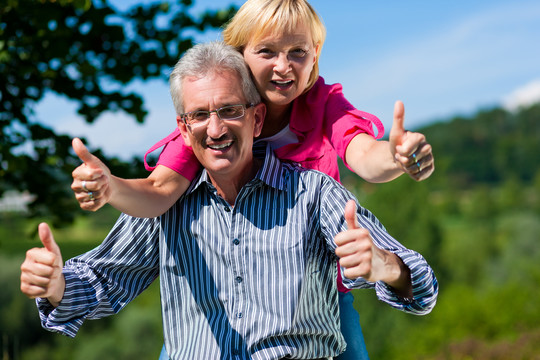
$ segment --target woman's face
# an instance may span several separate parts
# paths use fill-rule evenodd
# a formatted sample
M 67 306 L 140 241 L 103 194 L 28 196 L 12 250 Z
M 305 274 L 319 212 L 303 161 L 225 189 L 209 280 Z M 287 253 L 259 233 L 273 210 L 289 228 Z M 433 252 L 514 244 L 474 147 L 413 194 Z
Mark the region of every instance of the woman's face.
M 316 61 L 316 52 L 309 29 L 305 26 L 299 26 L 295 30 L 278 35 L 272 34 L 262 37 L 259 41 L 248 43 L 244 50 L 244 57 L 253 75 L 255 83 L 259 92 L 268 105 L 287 105 L 303 93 L 307 85 L 311 72 Z

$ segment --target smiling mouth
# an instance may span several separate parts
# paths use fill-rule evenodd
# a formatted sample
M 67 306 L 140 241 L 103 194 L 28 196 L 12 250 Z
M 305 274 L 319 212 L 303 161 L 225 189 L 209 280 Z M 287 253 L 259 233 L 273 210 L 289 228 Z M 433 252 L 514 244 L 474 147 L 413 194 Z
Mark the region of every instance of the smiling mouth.
M 233 141 L 229 141 L 231 142 L 227 142 L 219 144 L 207 144 L 207 147 L 213 150 L 221 150 L 231 147 L 233 143 Z
M 271 83 L 279 87 L 288 87 L 292 85 L 293 84 L 293 80 L 287 80 L 283 81 L 277 80 L 271 80 Z

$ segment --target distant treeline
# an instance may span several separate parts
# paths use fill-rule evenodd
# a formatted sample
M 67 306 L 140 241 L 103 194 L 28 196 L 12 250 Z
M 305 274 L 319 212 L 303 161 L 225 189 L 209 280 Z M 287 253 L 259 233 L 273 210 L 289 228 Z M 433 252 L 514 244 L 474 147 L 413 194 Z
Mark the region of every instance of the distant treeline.
M 426 135 L 433 147 L 436 158 L 438 172 L 444 172 L 448 179 L 449 184 L 460 186 L 482 183 L 489 184 L 498 184 L 510 178 L 514 178 L 519 181 L 530 182 L 537 174 L 540 168 L 540 103 L 517 112 L 509 112 L 500 108 L 481 111 L 470 118 L 456 117 L 447 122 L 437 123 L 418 130 Z

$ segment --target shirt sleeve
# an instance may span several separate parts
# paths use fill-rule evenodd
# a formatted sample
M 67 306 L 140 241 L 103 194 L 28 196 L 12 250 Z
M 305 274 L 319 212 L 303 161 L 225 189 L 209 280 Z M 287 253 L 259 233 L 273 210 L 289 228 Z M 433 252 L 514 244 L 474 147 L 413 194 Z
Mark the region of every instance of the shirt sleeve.
M 438 294 L 438 283 L 432 269 L 423 256 L 416 252 L 406 248 L 391 236 L 377 218 L 369 211 L 357 204 L 357 218 L 360 226 L 368 230 L 376 246 L 396 254 L 410 270 L 413 290 L 413 298 L 401 298 L 393 288 L 381 281 L 375 283 L 369 282 L 362 278 L 352 280 L 344 277 L 342 268 L 341 274 L 344 286 L 349 289 L 366 288 L 374 288 L 379 299 L 393 307 L 405 312 L 420 315 L 429 313 L 435 306 Z M 329 178 L 324 181 L 321 193 L 321 229 L 331 249 L 335 251 L 336 245 L 333 240 L 338 233 L 347 230 L 344 214 L 345 205 L 348 200 L 356 198 L 340 184 Z
M 134 218 L 123 214 L 119 219 L 108 236 L 100 246 L 89 252 L 67 261 L 63 270 L 66 284 L 64 296 L 58 307 L 54 308 L 46 299 L 38 298 L 36 301 L 42 325 L 47 330 L 61 333 L 67 336 L 74 337 L 86 319 L 98 319 L 115 314 L 151 284 L 159 274 L 159 219 Z

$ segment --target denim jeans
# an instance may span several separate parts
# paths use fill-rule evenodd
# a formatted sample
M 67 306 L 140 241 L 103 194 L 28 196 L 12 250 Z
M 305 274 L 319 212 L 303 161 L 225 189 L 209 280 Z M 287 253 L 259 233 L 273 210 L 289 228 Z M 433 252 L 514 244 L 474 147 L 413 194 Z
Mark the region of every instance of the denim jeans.
M 341 326 L 341 330 L 347 344 L 347 348 L 345 352 L 333 359 L 338 360 L 369 360 L 369 358 L 363 336 L 362 330 L 360 325 L 358 312 L 354 309 L 353 304 L 354 298 L 351 293 L 343 293 L 339 292 L 339 302 Z M 170 360 L 164 346 L 163 347 L 159 359 L 160 360 Z
M 345 352 L 334 358 L 336 360 L 369 360 L 369 358 L 359 320 L 359 313 L 354 309 L 353 304 L 354 298 L 351 292 L 345 293 L 339 292 L 339 305 L 341 326 L 341 330 L 347 344 L 347 347 Z

